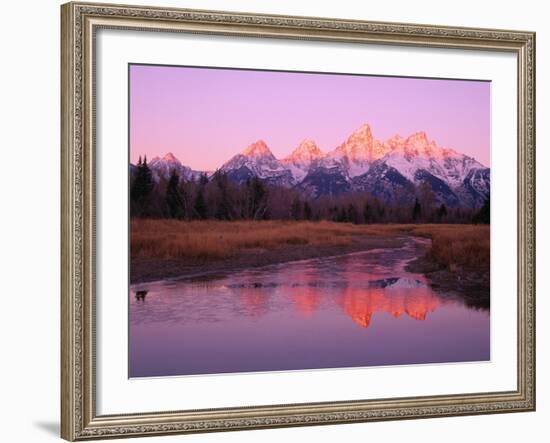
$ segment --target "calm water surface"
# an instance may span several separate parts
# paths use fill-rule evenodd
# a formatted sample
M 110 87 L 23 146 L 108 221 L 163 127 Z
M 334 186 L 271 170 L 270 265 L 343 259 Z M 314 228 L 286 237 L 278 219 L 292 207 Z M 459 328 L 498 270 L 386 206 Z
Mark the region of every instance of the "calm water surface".
M 406 262 L 417 256 L 426 245 L 425 240 L 409 239 L 403 248 L 375 250 L 341 256 L 307 260 L 248 270 L 205 281 L 174 280 L 135 285 L 130 288 L 130 377 L 179 375 L 260 371 L 490 360 L 490 311 L 468 307 L 456 296 L 432 291 L 422 275 L 405 271 Z M 136 298 L 136 291 L 147 291 L 145 297 Z

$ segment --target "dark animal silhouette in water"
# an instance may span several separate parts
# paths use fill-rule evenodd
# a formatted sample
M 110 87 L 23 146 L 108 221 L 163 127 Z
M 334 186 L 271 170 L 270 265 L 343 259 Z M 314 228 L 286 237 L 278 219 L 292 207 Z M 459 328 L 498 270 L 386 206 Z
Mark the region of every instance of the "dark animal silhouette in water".
M 148 292 L 147 290 L 139 290 L 135 291 L 135 296 L 137 301 L 145 301 L 145 298 Z

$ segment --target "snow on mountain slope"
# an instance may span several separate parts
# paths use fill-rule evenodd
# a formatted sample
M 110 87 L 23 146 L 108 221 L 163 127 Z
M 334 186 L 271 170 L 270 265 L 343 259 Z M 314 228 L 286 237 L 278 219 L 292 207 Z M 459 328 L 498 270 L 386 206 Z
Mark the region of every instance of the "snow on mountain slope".
M 372 162 L 382 157 L 386 151 L 386 147 L 373 137 L 371 129 L 368 124 L 364 124 L 350 135 L 345 142 L 332 151 L 328 153 L 326 157 L 327 161 L 338 163 L 349 179 L 367 172 Z
M 414 197 L 416 188 L 412 181 L 408 179 L 397 169 L 380 160 L 374 162 L 366 173 L 353 178 L 352 183 L 353 190 L 359 192 L 367 192 L 376 197 L 385 203 L 395 203 L 399 205 L 407 205 L 414 201 Z
M 414 176 L 418 170 L 425 170 L 437 177 L 445 181 L 451 186 L 458 186 L 463 180 L 471 169 L 485 167 L 474 159 L 450 149 L 440 147 L 433 141 L 429 141 L 424 132 L 419 132 L 405 139 L 401 138 L 394 138 L 389 140 L 384 144 L 387 148 L 386 153 L 382 158 L 388 165 L 394 167 L 410 180 L 414 182 Z
M 459 186 L 455 190 L 456 194 L 458 195 L 463 206 L 476 207 L 481 206 L 489 195 L 490 191 L 490 168 L 476 168 L 470 170 Z
M 168 179 L 174 169 L 181 179 L 189 180 L 196 179 L 200 176 L 201 172 L 192 170 L 190 167 L 184 165 L 170 152 L 161 157 L 155 157 L 149 162 L 149 166 L 152 172 L 153 177 L 155 181 L 159 181 L 161 178 Z
M 309 198 L 317 198 L 323 196 L 336 196 L 344 194 L 351 190 L 351 185 L 349 181 L 339 168 L 327 168 L 320 166 L 309 171 L 303 180 L 297 185 L 297 189 Z
M 325 155 L 318 147 L 314 141 L 310 139 L 306 139 L 299 144 L 299 146 L 288 156 L 280 161 L 281 163 L 290 170 L 296 182 L 301 182 L 312 168 L 315 168 L 319 166 L 321 161 Z
M 220 167 L 233 181 L 244 183 L 255 176 L 268 184 L 287 187 L 295 187 L 309 196 L 315 198 L 325 195 L 336 195 L 351 191 L 372 193 L 387 202 L 408 202 L 414 199 L 416 190 L 419 186 L 427 184 L 435 195 L 436 201 L 452 207 L 460 206 L 479 207 L 490 192 L 490 170 L 473 158 L 445 147 L 440 147 L 423 132 L 417 132 L 407 137 L 395 135 L 383 142 L 375 139 L 369 124 L 364 124 L 356 130 L 340 145 L 325 155 L 312 139 L 304 139 L 290 155 L 280 160 L 276 158 L 263 140 L 259 140 L 231 158 Z M 155 179 L 167 178 L 174 168 L 183 179 L 196 179 L 201 173 L 181 164 L 173 154 L 169 153 L 162 158 L 154 158 L 150 163 Z
M 290 170 L 283 165 L 273 154 L 263 140 L 259 140 L 249 146 L 240 153 L 234 156 L 219 169 L 230 174 L 234 171 L 240 171 L 242 175 L 246 175 L 248 170 L 253 175 L 272 184 L 289 187 L 295 184 L 295 181 Z

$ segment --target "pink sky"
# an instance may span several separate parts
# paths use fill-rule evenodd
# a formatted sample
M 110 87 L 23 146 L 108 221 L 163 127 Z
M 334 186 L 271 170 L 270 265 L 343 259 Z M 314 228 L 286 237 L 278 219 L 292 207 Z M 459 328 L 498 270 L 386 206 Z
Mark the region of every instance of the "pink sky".
M 149 158 L 171 152 L 186 165 L 198 170 L 214 170 L 254 141 L 263 139 L 277 158 L 285 157 L 305 138 L 312 138 L 323 151 L 330 151 L 340 144 L 356 129 L 366 122 L 370 125 L 375 138 L 383 141 L 397 133 L 404 137 L 423 130 L 431 140 L 475 158 L 486 166 L 490 166 L 490 82 L 324 74 L 130 65 L 130 160 L 135 163 L 139 155 L 147 154 Z

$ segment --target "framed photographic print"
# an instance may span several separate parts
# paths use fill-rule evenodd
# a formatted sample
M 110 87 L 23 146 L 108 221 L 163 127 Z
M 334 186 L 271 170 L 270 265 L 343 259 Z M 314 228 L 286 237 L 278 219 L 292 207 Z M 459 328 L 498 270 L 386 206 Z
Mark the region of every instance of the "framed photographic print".
M 535 34 L 528 32 L 97 4 L 75 2 L 62 5 L 62 438 L 72 440 L 526 411 L 535 409 Z

